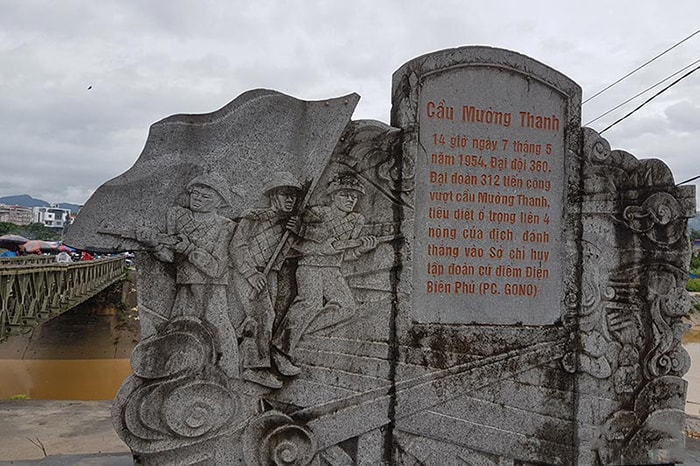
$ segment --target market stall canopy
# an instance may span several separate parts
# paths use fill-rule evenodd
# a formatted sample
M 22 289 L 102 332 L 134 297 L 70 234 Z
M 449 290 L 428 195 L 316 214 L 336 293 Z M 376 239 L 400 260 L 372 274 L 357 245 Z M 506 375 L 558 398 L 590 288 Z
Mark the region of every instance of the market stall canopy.
M 30 240 L 22 236 L 13 234 L 8 234 L 0 236 L 0 248 L 13 249 L 17 246 L 21 245 Z
M 39 240 L 27 240 L 21 247 L 25 253 L 32 254 L 40 252 L 59 252 L 59 247 L 58 243 L 54 242 L 45 241 Z

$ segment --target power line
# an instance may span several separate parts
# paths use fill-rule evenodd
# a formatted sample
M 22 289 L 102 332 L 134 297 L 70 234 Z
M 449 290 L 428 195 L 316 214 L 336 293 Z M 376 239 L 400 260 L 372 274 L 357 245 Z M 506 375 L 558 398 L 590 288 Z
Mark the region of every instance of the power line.
M 676 186 L 680 186 L 681 185 L 695 180 L 700 178 L 700 175 L 698 175 L 694 177 L 686 180 L 682 182 L 676 184 Z
M 626 104 L 656 87 L 682 72 L 683 71 L 700 62 L 700 58 L 692 63 L 684 67 L 642 91 L 633 96 L 623 102 L 612 108 L 600 115 L 584 124 L 584 126 L 587 126 Z
M 627 118 L 657 97 L 670 88 L 699 69 L 700 69 L 700 65 L 689 72 L 685 74 L 675 81 L 648 99 L 640 105 L 630 112 L 607 127 L 598 133 L 601 134 L 614 126 L 620 122 Z
M 584 104 L 606 91 L 625 79 L 662 56 L 668 52 L 699 33 L 700 33 L 700 29 L 699 29 L 687 37 L 672 46 L 648 61 L 633 70 L 598 92 L 593 95 L 582 102 Z

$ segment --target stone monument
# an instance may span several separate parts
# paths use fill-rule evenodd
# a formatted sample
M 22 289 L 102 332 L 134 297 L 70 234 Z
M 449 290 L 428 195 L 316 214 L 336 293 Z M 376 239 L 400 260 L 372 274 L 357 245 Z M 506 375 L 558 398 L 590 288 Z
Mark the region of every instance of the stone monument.
M 409 61 L 394 74 L 391 123 L 351 119 L 358 95 L 308 103 L 267 89 L 247 92 L 211 115 L 176 115 L 154 124 L 140 158 L 131 169 L 100 187 L 80 213 L 65 242 L 86 250 L 137 251 L 142 338 L 131 358 L 133 373 L 123 384 L 113 404 L 114 427 L 133 452 L 135 464 L 289 465 L 460 464 L 519 465 L 668 464 L 682 459 L 687 356 L 680 343 L 689 304 L 685 286 L 690 248 L 685 225 L 695 212 L 694 187 L 676 186 L 668 168 L 658 160 L 638 160 L 580 124 L 581 89 L 572 80 L 535 60 L 513 52 L 487 47 L 466 47 L 435 52 Z

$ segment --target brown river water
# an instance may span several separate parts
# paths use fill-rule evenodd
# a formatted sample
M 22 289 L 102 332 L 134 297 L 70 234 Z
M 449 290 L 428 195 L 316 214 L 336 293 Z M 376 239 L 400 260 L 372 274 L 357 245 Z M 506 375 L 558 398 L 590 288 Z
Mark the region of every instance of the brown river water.
M 121 383 L 131 373 L 128 359 L 87 359 L 65 360 L 14 360 L 0 359 L 0 371 L 3 375 L 3 381 L 0 385 L 0 399 L 5 399 L 18 395 L 25 395 L 32 399 L 51 400 L 106 400 L 113 399 Z
M 138 319 L 135 307 L 119 313 L 113 305 L 106 305 L 93 299 L 41 325 L 28 334 L 10 337 L 7 341 L 0 343 L 0 400 L 18 396 L 46 400 L 108 400 L 113 399 L 121 383 L 130 373 L 129 356 L 138 339 Z

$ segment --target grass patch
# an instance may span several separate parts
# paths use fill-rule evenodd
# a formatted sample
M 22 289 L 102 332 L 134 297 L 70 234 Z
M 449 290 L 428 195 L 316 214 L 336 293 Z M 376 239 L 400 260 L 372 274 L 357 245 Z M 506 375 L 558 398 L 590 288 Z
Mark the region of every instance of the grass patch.
M 29 400 L 30 398 L 28 395 L 24 394 L 17 394 L 9 397 L 8 399 L 14 401 L 25 400 Z
M 689 279 L 687 283 L 687 288 L 686 286 L 687 291 L 692 292 L 700 292 L 700 279 Z

